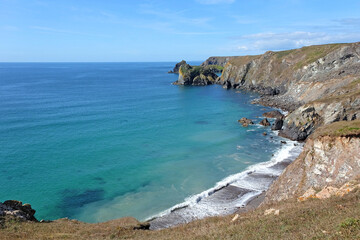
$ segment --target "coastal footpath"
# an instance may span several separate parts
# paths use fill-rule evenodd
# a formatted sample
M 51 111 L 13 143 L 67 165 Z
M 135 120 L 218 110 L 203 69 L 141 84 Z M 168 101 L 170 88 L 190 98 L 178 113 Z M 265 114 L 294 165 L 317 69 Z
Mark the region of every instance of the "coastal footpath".
M 139 222 L 132 218 L 125 218 L 97 224 L 87 224 L 74 220 L 62 219 L 51 222 L 39 222 L 35 219 L 21 219 L 25 217 L 33 218 L 35 212 L 29 205 L 14 201 L 7 201 L 0 205 L 0 236 L 5 239 L 57 239 L 61 238 L 78 239 L 191 239 L 205 238 L 214 239 L 360 239 L 360 233 L 360 97 L 360 43 L 350 43 L 313 46 L 278 52 L 269 51 L 261 55 L 253 56 L 210 58 L 200 66 L 195 67 L 183 62 L 179 68 L 179 80 L 174 84 L 181 85 L 201 86 L 220 83 L 224 89 L 239 89 L 245 91 L 254 91 L 260 93 L 261 97 L 252 103 L 281 108 L 287 112 L 278 128 L 280 135 L 291 139 L 306 142 L 302 152 L 274 182 L 266 193 L 260 207 L 254 210 L 229 216 L 203 219 L 173 228 L 156 231 L 142 231 L 150 228 L 148 224 Z M 214 65 L 224 66 L 221 77 L 215 75 Z

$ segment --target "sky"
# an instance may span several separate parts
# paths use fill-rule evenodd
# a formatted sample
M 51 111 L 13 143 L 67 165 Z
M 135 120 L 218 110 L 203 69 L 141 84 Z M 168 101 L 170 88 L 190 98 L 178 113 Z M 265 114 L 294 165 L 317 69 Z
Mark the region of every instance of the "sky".
M 190 61 L 203 61 L 210 56 L 232 56 L 260 54 L 270 50 L 276 51 L 297 48 L 308 45 L 360 41 L 360 0 L 354 0 L 183 0 L 179 1 L 159 0 L 0 0 L 0 62 L 136 62 L 179 61 L 183 59 Z

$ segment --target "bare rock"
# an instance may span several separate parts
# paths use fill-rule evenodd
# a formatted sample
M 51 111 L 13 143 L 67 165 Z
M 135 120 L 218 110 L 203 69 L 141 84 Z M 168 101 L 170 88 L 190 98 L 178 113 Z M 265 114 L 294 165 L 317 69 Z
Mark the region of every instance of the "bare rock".
M 280 111 L 276 110 L 273 111 L 267 112 L 262 115 L 267 118 L 271 118 L 282 119 L 284 116 Z
M 265 126 L 270 126 L 270 122 L 266 119 L 268 118 L 263 118 L 265 119 L 261 120 L 259 124 Z
M 188 65 L 186 61 L 184 60 L 180 61 L 182 62 L 177 63 L 173 69 L 174 70 L 172 70 L 167 73 L 179 73 L 179 71 L 180 67 L 184 65 Z
M 360 163 L 359 165 L 360 153 L 359 149 L 360 143 L 360 136 L 356 135 L 332 136 L 326 134 L 317 136 L 317 132 L 328 131 L 331 129 L 336 133 L 340 130 L 336 129 L 332 129 L 339 124 L 336 123 L 322 127 L 314 133 L 316 137 L 312 137 L 308 138 L 302 152 L 294 162 L 290 164 L 274 183 L 270 187 L 265 198 L 264 203 L 276 202 L 291 198 L 300 198 L 309 188 L 322 189 L 326 187 L 331 187 L 338 188 L 348 182 L 356 179 L 360 174 Z M 348 129 L 345 125 L 339 129 Z M 323 192 L 324 196 L 326 191 L 332 190 L 328 189 Z
M 249 125 L 253 125 L 254 124 L 253 121 L 244 117 L 239 120 L 237 121 L 241 124 L 242 124 L 243 127 L 247 127 Z
M 15 200 L 8 200 L 3 203 L 0 203 L 0 216 L 11 216 L 17 218 L 21 220 L 36 221 L 38 221 L 35 217 L 34 215 L 36 211 L 32 208 L 30 204 L 24 204 L 23 206 L 22 202 Z
M 276 119 L 274 123 L 271 128 L 273 130 L 281 130 L 283 126 L 283 120 L 281 119 Z

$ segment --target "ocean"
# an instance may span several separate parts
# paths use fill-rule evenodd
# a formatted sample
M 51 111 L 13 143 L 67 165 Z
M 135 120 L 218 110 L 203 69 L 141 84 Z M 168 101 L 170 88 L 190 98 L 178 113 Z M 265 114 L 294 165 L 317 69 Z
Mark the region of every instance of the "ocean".
M 294 147 L 292 141 L 282 145 L 278 136 L 269 129 L 257 124 L 244 128 L 236 121 L 243 117 L 254 119 L 256 123 L 260 122 L 262 113 L 273 109 L 249 103 L 259 96 L 254 93 L 225 90 L 221 86 L 191 87 L 171 85 L 177 78 L 177 74 L 167 74 L 175 66 L 174 62 L 161 63 L 0 63 L 0 201 L 15 199 L 33 205 L 38 219 L 53 219 L 68 217 L 87 222 L 101 222 L 126 216 L 132 216 L 142 220 L 163 214 L 176 206 L 186 203 L 198 204 L 217 188 L 239 181 L 249 169 L 266 168 L 266 162 L 277 162 L 289 156 Z M 242 182 L 242 187 L 251 189 L 258 193 L 268 186 L 269 182 Z M 210 215 L 217 215 L 216 208 L 209 207 Z M 205 217 L 206 210 L 200 210 Z M 280 175 L 275 170 L 271 174 Z

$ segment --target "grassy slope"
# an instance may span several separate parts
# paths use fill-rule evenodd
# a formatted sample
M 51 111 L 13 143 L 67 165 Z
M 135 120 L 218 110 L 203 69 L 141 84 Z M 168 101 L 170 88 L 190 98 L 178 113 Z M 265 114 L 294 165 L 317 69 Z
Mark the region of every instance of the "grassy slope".
M 350 44 L 327 44 L 323 45 L 316 45 L 304 47 L 296 49 L 274 52 L 274 54 L 278 62 L 280 62 L 284 59 L 289 59 L 294 60 L 295 64 L 293 66 L 295 71 L 296 70 L 303 67 L 325 56 L 331 52 L 342 46 L 348 45 Z M 259 58 L 263 55 L 256 55 L 252 56 L 251 55 L 247 56 L 241 56 L 230 59 L 230 63 L 234 65 L 239 66 L 246 64 L 251 61 Z
M 299 203 L 294 200 L 283 202 L 277 205 L 270 206 L 280 210 L 280 215 L 276 216 L 272 215 L 264 216 L 264 210 L 269 208 L 269 206 L 262 207 L 252 212 L 242 214 L 236 222 L 230 222 L 233 216 L 209 218 L 174 228 L 156 231 L 131 230 L 129 223 L 124 227 L 124 223 L 113 221 L 107 223 L 97 224 L 87 224 L 78 222 L 66 221 L 62 221 L 51 223 L 26 223 L 12 222 L 6 225 L 6 227 L 0 230 L 0 239 L 120 239 L 360 239 L 360 190 L 356 190 L 342 198 L 336 197 L 326 200 L 311 200 Z
M 344 136 L 342 137 L 351 136 L 360 136 L 360 120 L 355 120 L 353 121 L 344 121 L 334 122 L 334 123 L 323 126 L 317 129 L 312 136 L 310 137 L 314 139 L 316 138 L 326 136 L 337 137 Z

